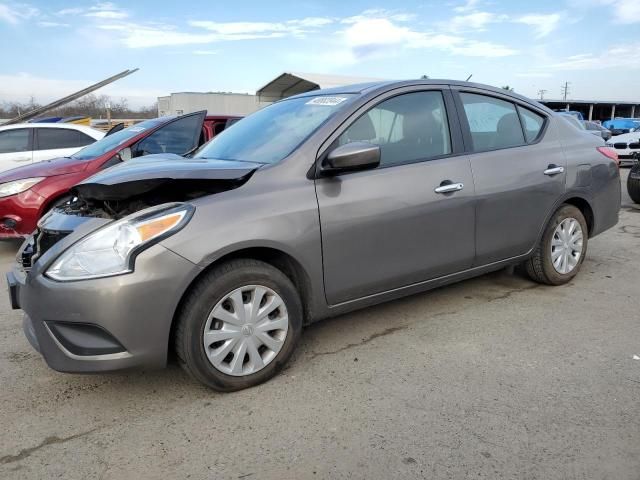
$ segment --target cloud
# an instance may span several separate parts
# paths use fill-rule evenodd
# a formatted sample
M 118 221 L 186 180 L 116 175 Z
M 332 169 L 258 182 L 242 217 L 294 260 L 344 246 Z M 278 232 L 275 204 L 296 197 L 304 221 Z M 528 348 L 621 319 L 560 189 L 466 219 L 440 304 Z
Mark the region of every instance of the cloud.
M 10 5 L 6 4 L 0 4 L 0 21 L 15 25 L 25 20 L 38 16 L 41 12 L 36 8 L 26 4 L 14 4 Z
M 128 18 L 129 14 L 125 10 L 121 9 L 114 4 L 110 2 L 101 2 L 90 8 L 84 15 L 86 17 L 92 17 L 100 19 L 113 20 L 118 20 Z
M 172 25 L 156 24 L 136 24 L 125 22 L 103 22 L 98 24 L 96 28 L 119 33 L 121 42 L 128 48 L 148 48 L 166 46 L 209 44 L 226 41 L 232 41 L 277 38 L 288 36 L 302 37 L 308 33 L 315 31 L 333 22 L 332 19 L 321 17 L 307 17 L 280 22 L 217 22 L 205 20 L 189 21 L 188 25 L 198 30 L 189 31 L 181 30 Z
M 191 52 L 194 55 L 201 55 L 205 56 L 210 55 L 216 55 L 220 52 L 212 50 L 195 50 Z
M 352 51 L 354 59 L 359 59 L 383 52 L 394 52 L 396 48 L 419 49 L 438 49 L 455 55 L 479 57 L 501 57 L 513 55 L 519 53 L 514 49 L 491 42 L 472 40 L 459 36 L 434 32 L 422 32 L 403 25 L 398 25 L 386 18 L 367 18 L 355 22 L 342 32 L 343 42 Z
M 615 23 L 626 24 L 640 23 L 640 2 L 637 0 L 571 0 L 570 5 L 575 8 L 579 8 L 583 9 L 589 7 L 606 7 L 613 15 L 613 19 Z
M 474 10 L 479 3 L 480 3 L 479 0 L 468 0 L 462 5 L 458 6 L 454 8 L 454 11 L 461 13 L 462 13 Z
M 640 43 L 635 43 L 617 47 L 610 48 L 598 55 L 590 53 L 579 54 L 570 56 L 563 60 L 553 64 L 548 65 L 547 67 L 555 70 L 600 70 L 614 68 L 619 68 L 627 70 L 632 69 L 640 69 L 640 58 L 637 54 L 640 49 Z
M 70 27 L 70 25 L 66 23 L 55 22 L 51 21 L 40 21 L 36 23 L 38 24 L 37 25 L 41 27 L 51 28 L 62 27 Z
M 515 74 L 516 77 L 527 78 L 548 78 L 553 77 L 553 74 L 548 72 L 521 72 Z
M 559 13 L 554 13 L 552 14 L 530 14 L 521 16 L 514 19 L 514 22 L 528 25 L 533 27 L 536 34 L 536 38 L 542 38 L 547 36 L 560 26 L 560 22 L 563 16 Z
M 455 31 L 463 31 L 476 30 L 481 31 L 485 30 L 488 24 L 502 22 L 508 20 L 509 16 L 496 14 L 489 12 L 481 12 L 479 11 L 463 15 L 456 16 L 446 22 L 450 30 Z
M 67 8 L 60 10 L 55 13 L 55 15 L 60 16 L 65 16 L 78 15 L 86 11 L 82 8 L 76 7 L 72 8 Z

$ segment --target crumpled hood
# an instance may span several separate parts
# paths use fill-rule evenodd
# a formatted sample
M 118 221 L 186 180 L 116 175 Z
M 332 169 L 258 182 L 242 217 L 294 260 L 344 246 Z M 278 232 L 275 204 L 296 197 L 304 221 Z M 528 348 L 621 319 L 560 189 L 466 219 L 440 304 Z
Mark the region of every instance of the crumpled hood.
M 83 181 L 78 185 L 91 184 L 112 185 L 135 181 L 155 179 L 192 179 L 197 180 L 218 179 L 223 180 L 240 178 L 262 166 L 258 163 L 220 160 L 187 158 L 173 154 L 159 154 L 141 157 L 119 164 L 96 174 Z
M 116 165 L 92 176 L 75 186 L 72 190 L 75 194 L 86 199 L 90 198 L 98 200 L 120 200 L 140 195 L 152 190 L 156 190 L 163 185 L 170 189 L 179 183 L 201 184 L 206 183 L 212 184 L 224 182 L 228 185 L 238 185 L 247 180 L 254 171 L 263 166 L 263 164 L 247 162 L 187 158 L 173 154 L 159 154 L 141 157 Z
M 39 177 L 49 177 L 79 172 L 85 170 L 90 162 L 66 157 L 60 157 L 54 159 L 46 160 L 18 167 L 1 173 L 0 176 L 0 183 L 3 183 L 26 178 Z

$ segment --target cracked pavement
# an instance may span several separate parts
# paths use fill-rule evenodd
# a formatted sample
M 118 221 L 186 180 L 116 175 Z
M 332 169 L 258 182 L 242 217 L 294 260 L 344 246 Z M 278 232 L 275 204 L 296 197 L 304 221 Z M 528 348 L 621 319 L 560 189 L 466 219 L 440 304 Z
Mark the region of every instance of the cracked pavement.
M 0 479 L 170 478 L 215 479 L 397 478 L 638 479 L 640 474 L 640 359 L 640 307 L 640 206 L 632 206 L 625 188 L 619 225 L 591 241 L 583 270 L 571 284 L 561 287 L 537 286 L 519 275 L 503 271 L 315 324 L 306 329 L 295 356 L 281 375 L 259 387 L 231 394 L 215 394 L 191 380 L 174 364 L 166 370 L 95 375 L 65 375 L 49 370 L 21 332 L 21 313 L 9 310 L 7 295 L 0 295 L 0 457 Z M 16 243 L 0 243 L 0 264 L 5 271 L 14 258 Z

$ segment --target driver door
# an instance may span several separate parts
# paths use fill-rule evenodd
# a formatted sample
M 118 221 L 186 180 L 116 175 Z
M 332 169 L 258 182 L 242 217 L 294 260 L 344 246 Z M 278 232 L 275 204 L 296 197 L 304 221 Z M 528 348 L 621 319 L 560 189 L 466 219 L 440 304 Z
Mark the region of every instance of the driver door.
M 462 149 L 455 112 L 449 90 L 433 89 L 392 96 L 369 109 L 346 128 L 328 150 L 350 142 L 369 142 L 380 146 L 381 158 L 378 168 L 316 179 L 316 190 L 320 216 L 326 301 L 332 305 L 399 288 L 470 268 L 475 256 L 475 202 L 473 181 L 468 158 L 459 154 Z

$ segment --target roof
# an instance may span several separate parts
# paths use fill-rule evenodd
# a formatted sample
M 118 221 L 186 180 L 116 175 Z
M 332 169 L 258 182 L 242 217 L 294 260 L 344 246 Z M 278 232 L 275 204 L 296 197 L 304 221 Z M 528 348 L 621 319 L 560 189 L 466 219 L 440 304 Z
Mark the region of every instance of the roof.
M 627 105 L 640 105 L 640 101 L 631 101 L 609 100 L 575 100 L 569 99 L 565 100 L 561 99 L 543 99 L 538 101 L 545 104 L 550 103 L 557 103 L 565 105 L 568 104 L 587 104 L 585 105 L 594 104 L 604 104 Z
M 21 128 L 45 128 L 68 129 L 76 130 L 85 133 L 94 138 L 100 138 L 104 136 L 104 132 L 94 128 L 83 125 L 81 125 L 70 123 L 40 123 L 35 122 L 31 123 L 24 123 L 5 125 L 0 125 L 0 130 L 7 130 Z
M 305 73 L 285 72 L 280 75 L 256 91 L 259 101 L 269 102 L 280 100 L 298 94 L 320 89 L 329 89 L 347 85 L 368 83 L 381 81 L 380 79 L 364 77 L 345 76 L 309 73 Z

